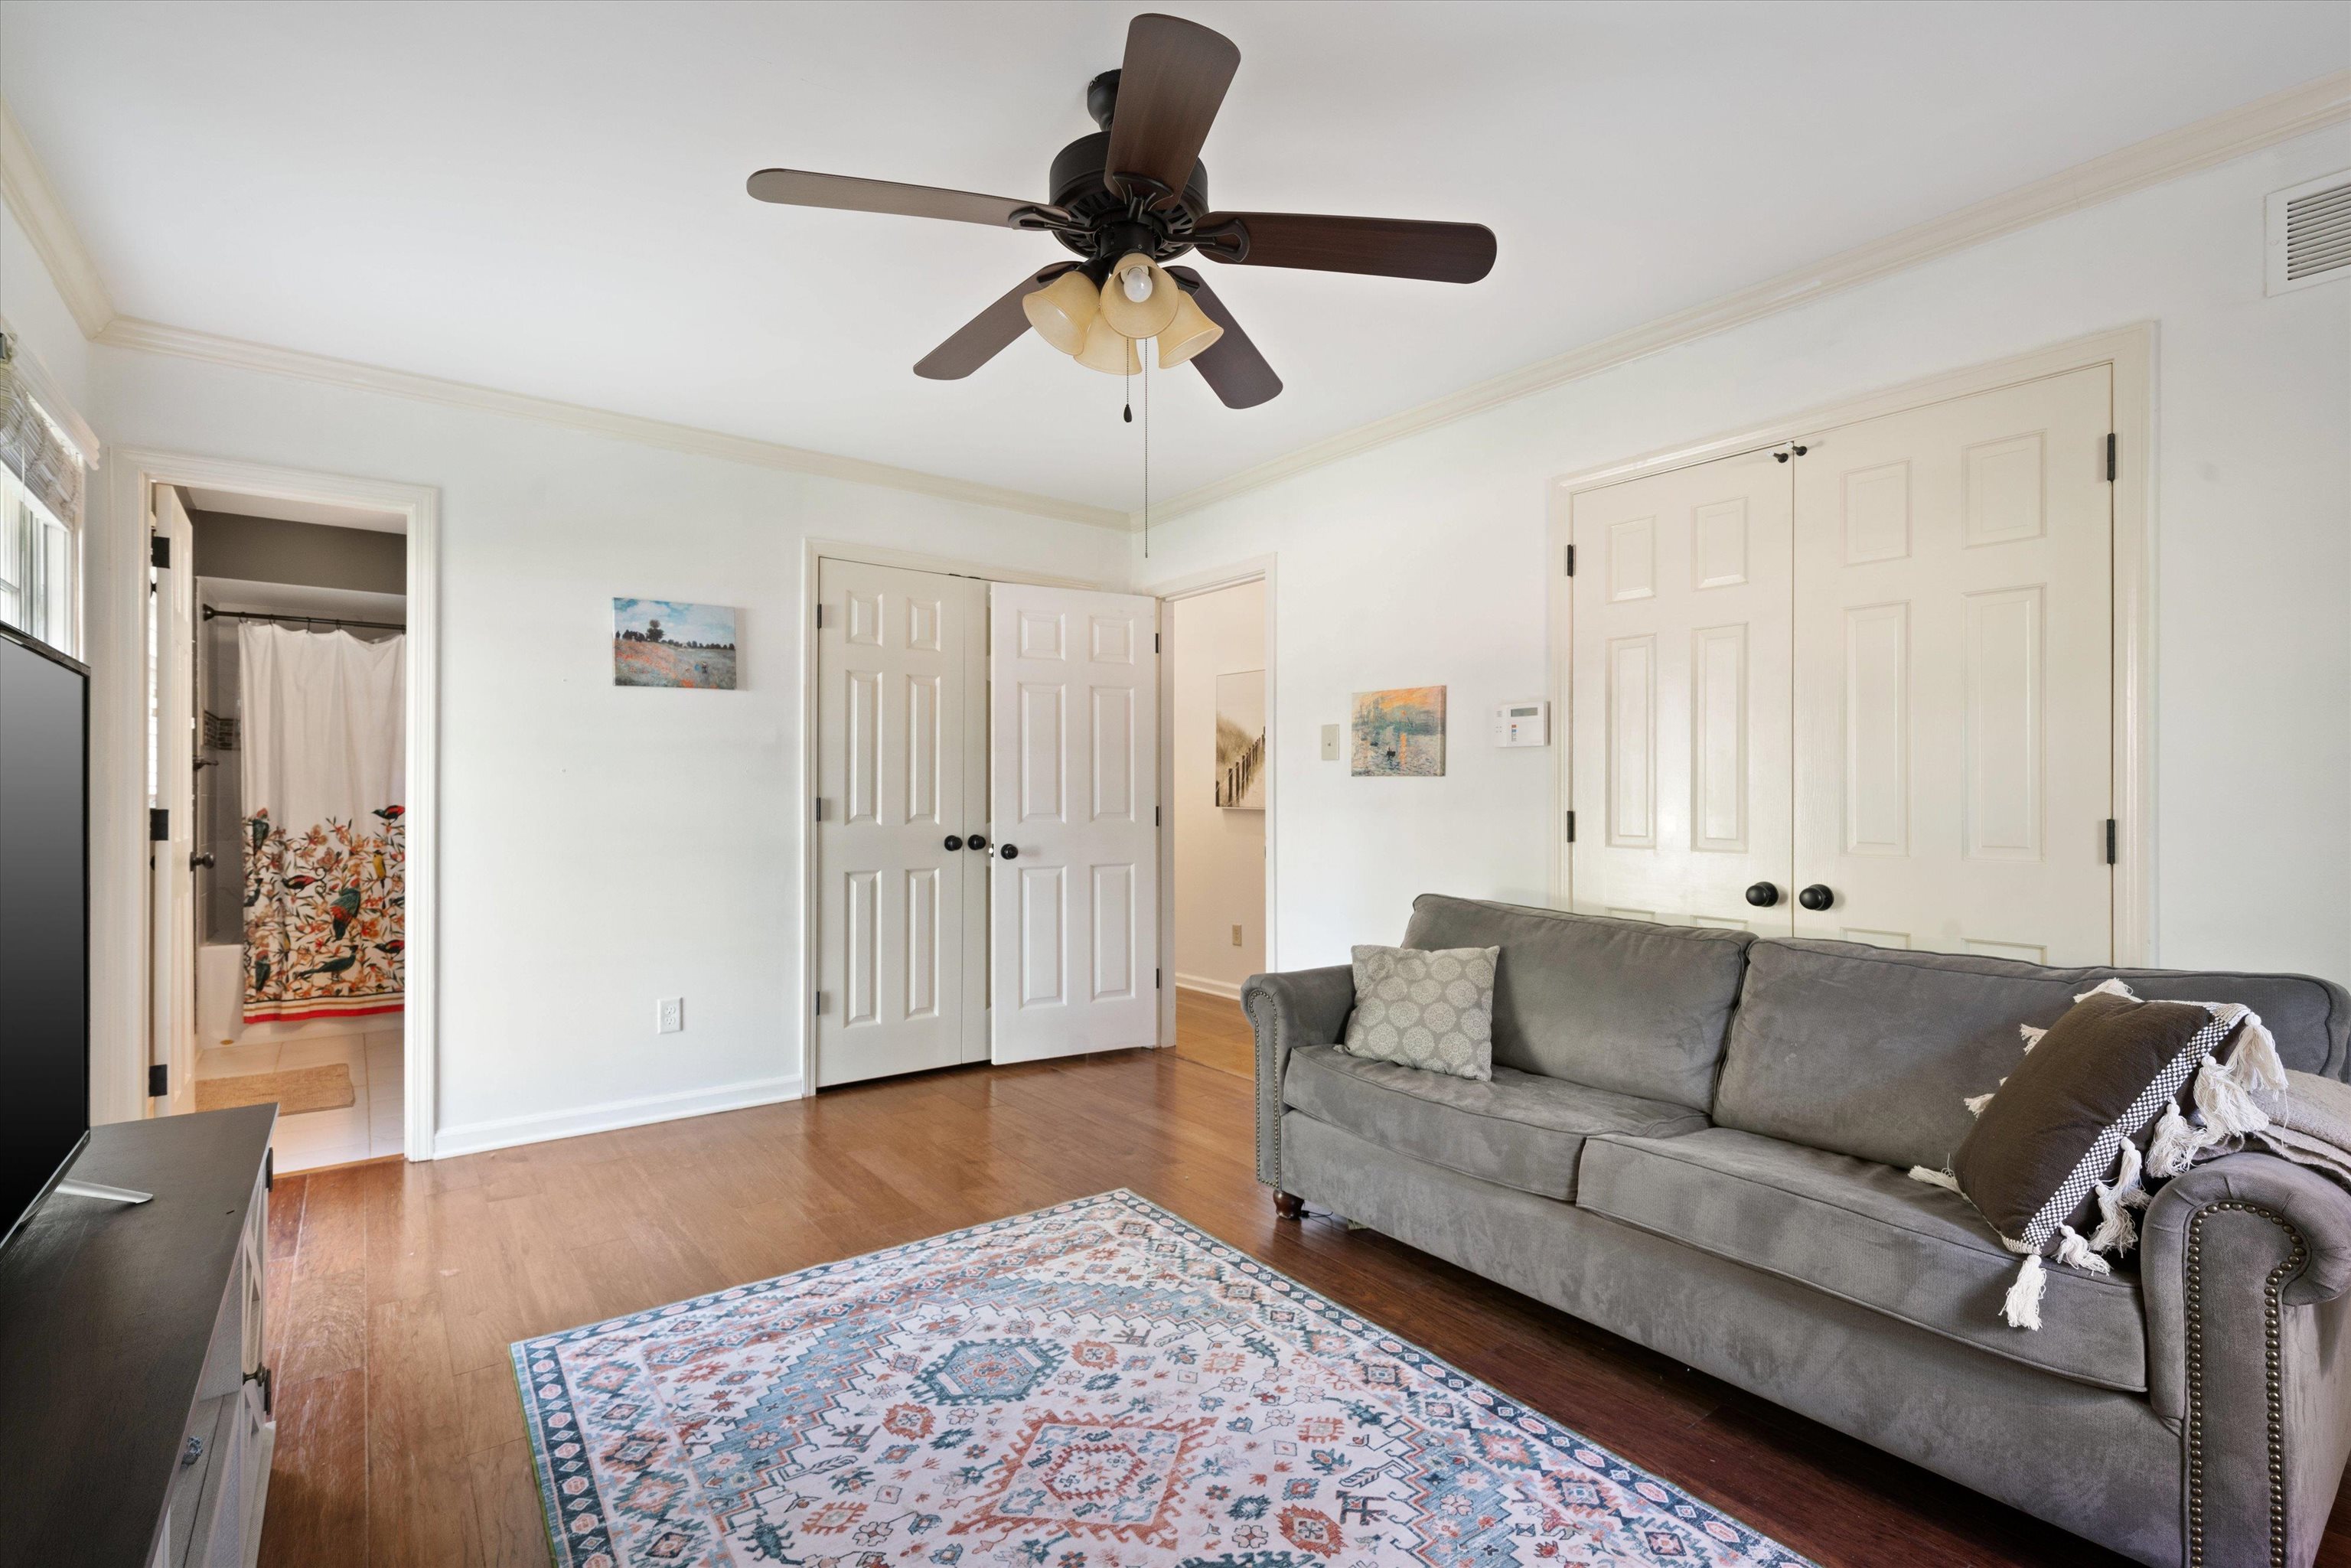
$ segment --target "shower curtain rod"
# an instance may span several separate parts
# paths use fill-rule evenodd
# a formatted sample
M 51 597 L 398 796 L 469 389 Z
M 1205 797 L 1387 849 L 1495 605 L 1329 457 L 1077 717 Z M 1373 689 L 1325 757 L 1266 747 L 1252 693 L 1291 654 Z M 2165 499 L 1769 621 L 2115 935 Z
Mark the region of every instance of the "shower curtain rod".
M 272 622 L 300 622 L 309 624 L 323 624 L 336 627 L 405 631 L 404 623 L 388 622 L 295 614 L 280 614 L 263 612 L 223 612 L 207 605 L 202 607 L 202 619 L 208 622 L 216 619 Z

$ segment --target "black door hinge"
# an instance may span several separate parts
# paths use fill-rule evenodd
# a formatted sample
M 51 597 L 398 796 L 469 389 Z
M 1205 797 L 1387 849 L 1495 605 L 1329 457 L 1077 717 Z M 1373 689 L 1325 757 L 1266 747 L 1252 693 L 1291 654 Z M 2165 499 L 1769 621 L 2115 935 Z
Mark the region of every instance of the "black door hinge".
M 1564 815 L 1565 842 L 1573 843 L 1576 838 L 1576 813 L 1573 810 L 1568 810 Z
M 814 607 L 816 629 L 821 630 L 824 625 L 824 605 L 820 601 Z
M 160 842 L 168 841 L 170 836 L 169 808 L 150 808 L 150 832 L 151 841 Z
M 813 820 L 820 823 L 824 819 L 824 800 L 820 796 L 813 799 Z
M 265 1161 L 263 1176 L 265 1191 L 274 1191 L 274 1146 L 265 1150 Z
M 1576 549 L 1574 545 L 1569 544 L 1564 548 L 1563 574 L 1572 579 L 1576 573 Z
M 1161 808 L 1155 806 L 1154 814 L 1154 821 L 1155 827 L 1161 826 Z
M 825 993 L 820 990 L 813 992 L 813 1011 L 815 1016 L 822 1016 L 825 1010 Z
M 151 1064 L 149 1071 L 148 1094 L 151 1098 L 166 1096 L 169 1092 L 168 1082 L 168 1064 Z
M 2108 482 L 2114 482 L 2117 476 L 2117 438 L 2116 434 L 2110 432 L 2105 438 L 2105 477 Z
M 2105 863 L 2112 865 L 2118 862 L 2118 831 L 2116 819 L 2108 818 L 2105 822 Z
M 171 555 L 171 540 L 167 536 L 154 535 L 151 537 L 151 564 L 157 569 L 169 569 L 172 563 Z
M 1155 653 L 1161 651 L 1161 633 L 1155 632 L 1154 638 L 1154 650 Z
M 1162 971 L 1158 968 L 1155 968 L 1155 989 L 1162 988 Z

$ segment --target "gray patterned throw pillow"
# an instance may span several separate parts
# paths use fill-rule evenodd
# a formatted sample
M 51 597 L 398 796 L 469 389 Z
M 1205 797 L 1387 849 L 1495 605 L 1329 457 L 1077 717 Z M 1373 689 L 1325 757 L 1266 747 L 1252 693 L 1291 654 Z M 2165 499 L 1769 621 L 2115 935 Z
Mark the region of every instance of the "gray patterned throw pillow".
M 1355 1003 L 1346 1027 L 1343 1049 L 1357 1056 L 1474 1080 L 1491 1079 L 1491 1018 L 1499 947 L 1423 950 L 1360 945 L 1352 949 Z

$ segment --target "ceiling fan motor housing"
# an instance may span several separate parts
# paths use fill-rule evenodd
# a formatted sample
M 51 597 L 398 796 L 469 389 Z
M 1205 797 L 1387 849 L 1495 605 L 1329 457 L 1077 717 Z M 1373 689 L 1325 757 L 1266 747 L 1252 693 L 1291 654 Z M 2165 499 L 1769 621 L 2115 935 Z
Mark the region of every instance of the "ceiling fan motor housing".
M 1194 224 L 1209 210 L 1204 163 L 1196 163 L 1176 208 L 1148 210 L 1134 222 L 1127 221 L 1131 203 L 1111 190 L 1104 177 L 1111 137 L 1106 130 L 1081 138 L 1063 148 L 1051 162 L 1048 184 L 1051 204 L 1067 212 L 1089 228 L 1085 234 L 1055 231 L 1062 245 L 1088 259 L 1122 255 L 1139 248 L 1161 262 L 1192 248 L 1188 234 Z

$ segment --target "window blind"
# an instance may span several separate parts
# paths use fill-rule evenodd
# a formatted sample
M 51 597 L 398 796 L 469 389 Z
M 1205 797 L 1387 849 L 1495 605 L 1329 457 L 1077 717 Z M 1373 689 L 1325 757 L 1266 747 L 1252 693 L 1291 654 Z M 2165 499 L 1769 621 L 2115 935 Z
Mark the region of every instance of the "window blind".
M 32 497 L 68 528 L 78 528 L 81 517 L 85 474 L 84 456 L 33 397 L 13 356 L 0 357 L 0 464 L 18 478 Z

